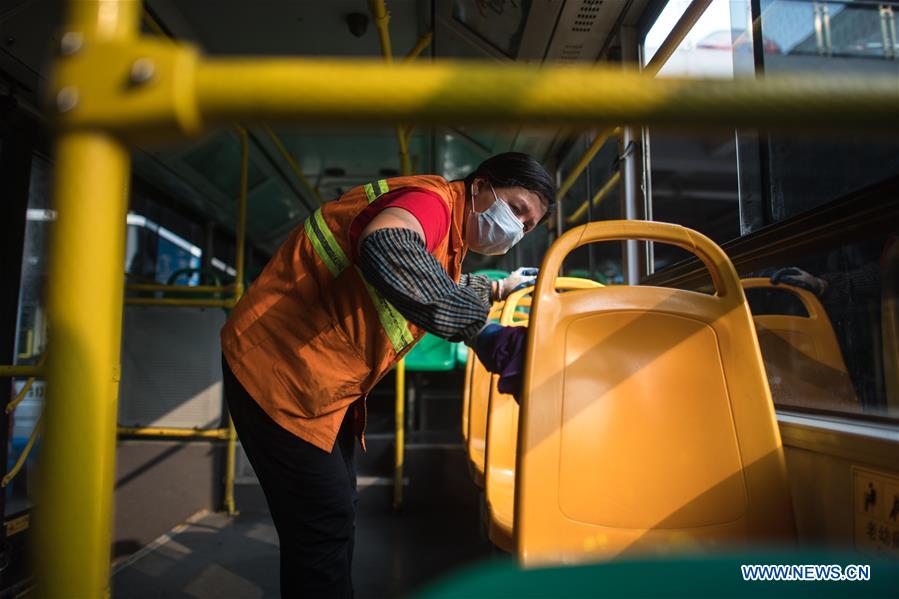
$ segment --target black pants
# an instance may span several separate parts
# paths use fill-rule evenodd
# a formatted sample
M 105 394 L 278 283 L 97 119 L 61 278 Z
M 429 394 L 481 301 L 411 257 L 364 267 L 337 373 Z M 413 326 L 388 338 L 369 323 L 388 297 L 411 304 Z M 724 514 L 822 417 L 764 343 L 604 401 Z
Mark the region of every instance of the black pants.
M 281 594 L 282 598 L 309 597 L 353 597 L 351 574 L 355 527 L 354 523 L 357 497 L 354 457 L 355 440 L 350 419 L 345 419 L 333 450 L 328 453 L 283 429 L 265 413 L 241 385 L 223 358 L 224 392 L 236 430 L 244 450 L 261 484 L 280 540 L 280 572 Z

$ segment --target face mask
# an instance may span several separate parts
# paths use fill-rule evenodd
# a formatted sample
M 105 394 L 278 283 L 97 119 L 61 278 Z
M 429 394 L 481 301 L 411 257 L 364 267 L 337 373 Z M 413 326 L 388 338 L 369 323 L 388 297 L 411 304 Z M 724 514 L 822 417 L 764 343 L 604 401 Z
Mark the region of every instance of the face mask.
M 512 211 L 506 202 L 498 198 L 491 183 L 495 201 L 488 209 L 478 214 L 472 204 L 472 209 L 467 218 L 467 227 L 466 236 L 468 245 L 471 250 L 484 255 L 501 255 L 506 253 L 510 248 L 521 240 L 524 234 L 524 228 L 522 224 Z

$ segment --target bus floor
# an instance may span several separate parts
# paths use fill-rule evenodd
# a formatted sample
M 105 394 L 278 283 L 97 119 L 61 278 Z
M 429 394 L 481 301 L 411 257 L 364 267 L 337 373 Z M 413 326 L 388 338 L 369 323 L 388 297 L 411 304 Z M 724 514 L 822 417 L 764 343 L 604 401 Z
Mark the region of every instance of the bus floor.
M 411 444 L 407 447 L 405 499 L 402 508 L 396 512 L 391 508 L 392 490 L 390 479 L 360 475 L 353 578 L 356 598 L 401 597 L 468 564 L 489 557 L 493 551 L 479 525 L 479 493 L 468 477 L 463 448 L 456 444 Z M 221 513 L 208 513 L 185 524 L 114 569 L 112 596 L 119 598 L 257 598 L 278 596 L 278 539 L 258 485 L 238 485 L 235 493 L 240 514 L 233 518 Z

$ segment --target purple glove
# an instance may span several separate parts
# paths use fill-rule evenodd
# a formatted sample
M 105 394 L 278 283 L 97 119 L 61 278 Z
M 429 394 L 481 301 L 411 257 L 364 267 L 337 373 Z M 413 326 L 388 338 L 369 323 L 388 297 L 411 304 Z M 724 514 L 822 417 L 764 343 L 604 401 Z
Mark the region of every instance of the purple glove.
M 525 344 L 527 336 L 527 327 L 506 327 L 495 324 L 490 324 L 476 337 L 473 348 L 478 358 L 488 371 L 501 375 L 497 386 L 500 392 L 512 394 L 517 402 L 520 398 L 522 377 L 524 364 Z

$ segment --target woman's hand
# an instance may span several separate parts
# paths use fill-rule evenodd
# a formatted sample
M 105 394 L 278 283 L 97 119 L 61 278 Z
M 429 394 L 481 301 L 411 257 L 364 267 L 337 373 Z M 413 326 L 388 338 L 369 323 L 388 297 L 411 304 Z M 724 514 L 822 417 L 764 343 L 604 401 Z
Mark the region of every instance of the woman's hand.
M 512 292 L 534 284 L 540 269 L 533 267 L 520 267 L 514 271 L 507 277 L 495 282 L 494 289 L 494 300 L 499 301 L 505 300 Z
M 804 289 L 813 293 L 820 298 L 825 294 L 828 288 L 828 283 L 824 280 L 796 267 L 787 267 L 777 270 L 770 278 L 770 282 L 775 285 L 781 283 Z

